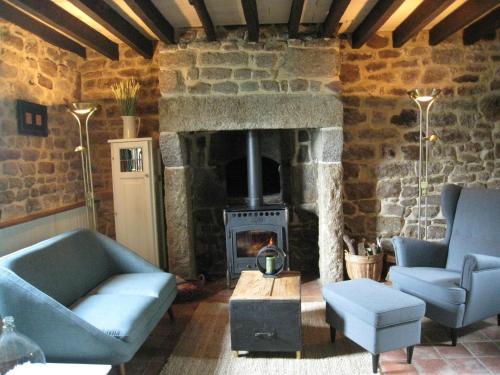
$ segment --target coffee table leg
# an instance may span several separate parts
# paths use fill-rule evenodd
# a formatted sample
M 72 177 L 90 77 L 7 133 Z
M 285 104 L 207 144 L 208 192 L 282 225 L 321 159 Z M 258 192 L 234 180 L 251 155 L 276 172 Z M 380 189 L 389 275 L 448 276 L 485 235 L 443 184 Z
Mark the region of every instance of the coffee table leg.
M 301 351 L 296 351 L 296 359 L 301 359 Z

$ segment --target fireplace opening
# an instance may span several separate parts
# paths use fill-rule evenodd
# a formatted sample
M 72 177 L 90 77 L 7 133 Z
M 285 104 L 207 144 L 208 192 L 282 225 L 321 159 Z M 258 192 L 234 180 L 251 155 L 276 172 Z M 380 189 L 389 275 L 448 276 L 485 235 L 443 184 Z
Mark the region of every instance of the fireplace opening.
M 248 180 L 247 157 L 233 160 L 226 164 L 225 170 L 226 174 L 226 184 L 227 196 L 230 198 L 240 198 L 248 196 Z M 263 185 L 263 195 L 272 195 L 281 193 L 281 187 L 280 164 L 270 158 L 262 157 L 262 178 L 265 182 Z
M 263 247 L 278 243 L 278 235 L 275 231 L 257 230 L 249 230 L 247 231 L 237 232 L 236 237 L 237 258 L 248 257 L 257 257 L 258 253 Z

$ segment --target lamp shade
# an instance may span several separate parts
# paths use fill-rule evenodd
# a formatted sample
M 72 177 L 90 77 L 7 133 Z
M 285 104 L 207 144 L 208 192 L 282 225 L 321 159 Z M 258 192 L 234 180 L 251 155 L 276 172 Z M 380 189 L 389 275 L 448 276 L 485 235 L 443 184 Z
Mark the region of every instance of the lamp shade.
M 68 108 L 71 113 L 78 115 L 87 115 L 94 111 L 97 107 L 94 103 L 88 102 L 74 102 L 70 104 L 69 108 Z
M 440 89 L 430 88 L 417 88 L 407 92 L 411 99 L 415 100 L 415 101 L 424 103 L 427 102 L 431 101 L 437 98 L 441 92 L 441 90 Z

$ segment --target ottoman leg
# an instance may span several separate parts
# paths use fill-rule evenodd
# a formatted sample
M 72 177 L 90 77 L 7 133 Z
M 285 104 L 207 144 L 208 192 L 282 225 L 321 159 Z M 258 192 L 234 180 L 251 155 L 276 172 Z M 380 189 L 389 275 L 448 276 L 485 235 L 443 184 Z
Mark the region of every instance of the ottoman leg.
M 336 330 L 334 326 L 330 325 L 330 334 L 331 342 L 334 343 L 335 343 L 336 335 Z
M 452 344 L 452 346 L 456 346 L 457 344 L 458 329 L 456 328 L 451 328 L 450 331 L 451 338 Z
M 373 372 L 374 374 L 378 372 L 379 358 L 380 354 L 372 354 L 372 366 Z
M 411 364 L 414 348 L 414 346 L 410 346 L 408 347 L 407 348 L 407 363 L 410 364 Z

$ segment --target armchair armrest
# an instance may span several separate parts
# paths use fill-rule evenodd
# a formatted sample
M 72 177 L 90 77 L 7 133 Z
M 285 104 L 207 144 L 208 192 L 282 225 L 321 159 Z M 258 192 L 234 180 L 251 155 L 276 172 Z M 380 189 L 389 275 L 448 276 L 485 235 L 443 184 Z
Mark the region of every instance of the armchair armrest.
M 447 244 L 425 241 L 411 238 L 397 237 L 392 238 L 395 251 L 397 265 L 407 267 L 434 267 L 445 268 L 446 263 L 448 248 Z
M 142 273 L 163 272 L 163 271 L 145 260 L 129 249 L 104 235 L 94 232 L 94 234 L 112 262 L 115 269 L 118 273 Z
M 493 269 L 500 269 L 500 257 L 486 255 L 480 254 L 469 254 L 464 257 L 464 260 L 462 269 L 461 282 L 461 287 L 469 291 L 471 290 L 473 273 L 475 272 Z

